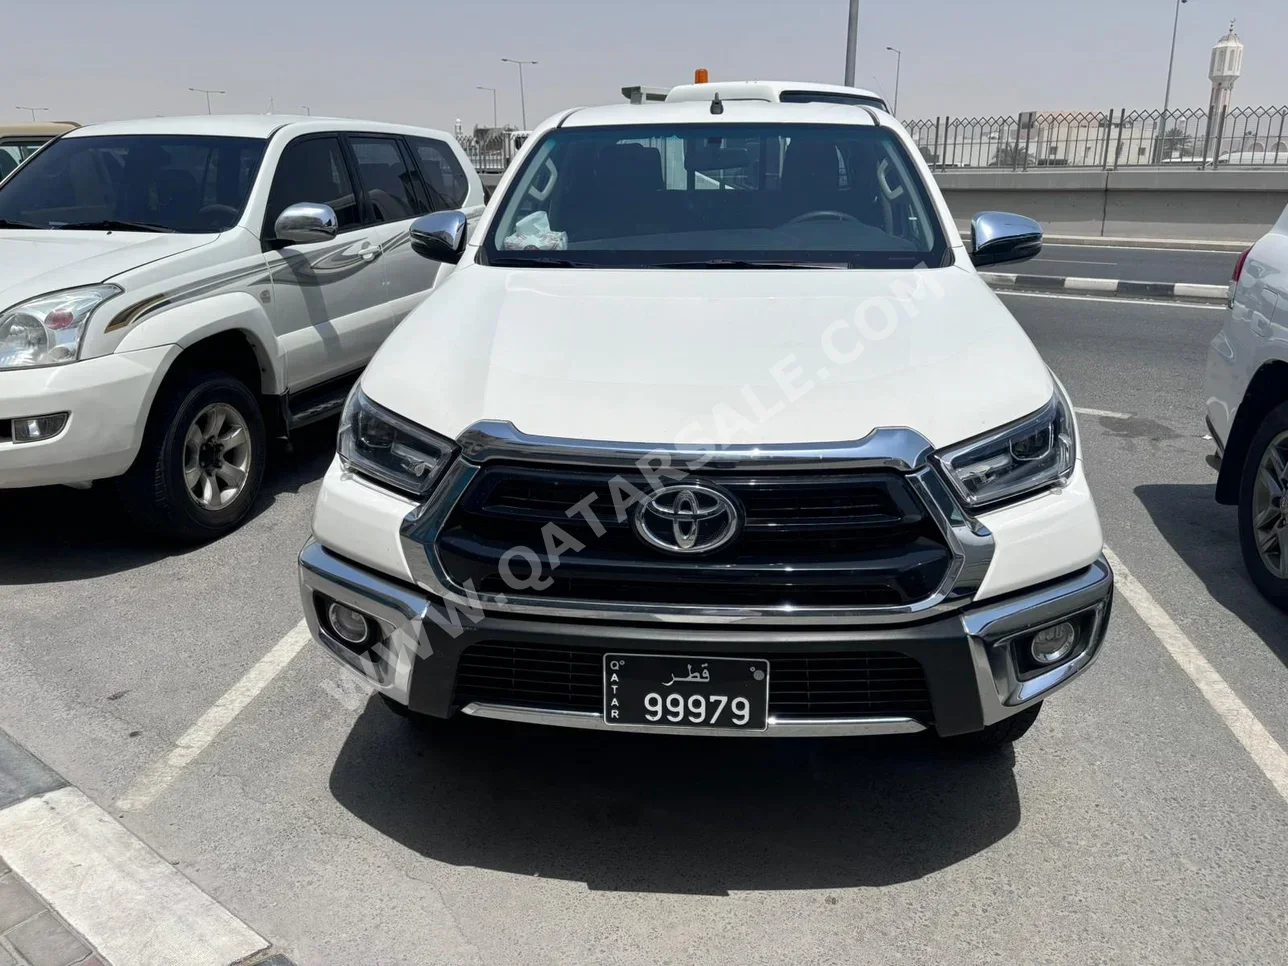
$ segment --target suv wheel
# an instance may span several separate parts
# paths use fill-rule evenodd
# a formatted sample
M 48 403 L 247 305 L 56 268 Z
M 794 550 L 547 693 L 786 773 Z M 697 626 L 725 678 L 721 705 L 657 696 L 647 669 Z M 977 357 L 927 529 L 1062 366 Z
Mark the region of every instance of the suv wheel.
M 1042 702 L 1038 702 L 1021 712 L 987 727 L 980 731 L 951 737 L 947 739 L 947 744 L 954 749 L 971 752 L 986 752 L 1011 744 L 1025 735 L 1036 721 L 1042 708 Z
M 1238 510 L 1238 531 L 1245 565 L 1253 582 L 1264 596 L 1280 607 L 1288 609 L 1288 403 L 1282 403 L 1267 414 L 1251 440 L 1241 477 Z
M 258 400 L 242 382 L 227 373 L 188 373 L 164 388 L 153 407 L 139 455 L 130 470 L 118 481 L 118 490 L 129 513 L 158 535 L 188 542 L 211 540 L 230 532 L 243 521 L 253 505 L 263 477 L 266 448 L 264 423 Z

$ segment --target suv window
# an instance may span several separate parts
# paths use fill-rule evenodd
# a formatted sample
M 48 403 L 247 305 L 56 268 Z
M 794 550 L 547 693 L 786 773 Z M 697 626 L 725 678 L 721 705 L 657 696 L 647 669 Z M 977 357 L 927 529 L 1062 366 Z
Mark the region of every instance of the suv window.
M 408 140 L 416 157 L 422 176 L 430 192 L 430 201 L 433 210 L 448 210 L 460 208 L 467 199 L 469 187 L 466 173 L 455 154 L 447 144 L 431 138 L 412 137 Z
M 263 139 L 177 135 L 66 136 L 49 145 L 4 184 L 0 192 L 0 219 L 46 228 L 99 227 L 111 225 L 117 230 L 155 230 L 198 233 L 224 231 L 239 220 L 265 148 Z
M 427 206 L 419 197 L 415 174 L 410 170 L 396 139 L 387 137 L 361 136 L 350 136 L 349 140 L 357 163 L 359 179 L 370 202 L 373 216 L 372 222 L 377 224 L 407 220 L 427 211 Z
M 314 203 L 327 204 L 334 210 L 340 230 L 361 225 L 359 208 L 338 136 L 320 137 L 308 137 L 291 142 L 283 151 L 274 176 L 264 221 L 264 237 L 271 238 L 277 217 L 290 205 L 300 203 Z

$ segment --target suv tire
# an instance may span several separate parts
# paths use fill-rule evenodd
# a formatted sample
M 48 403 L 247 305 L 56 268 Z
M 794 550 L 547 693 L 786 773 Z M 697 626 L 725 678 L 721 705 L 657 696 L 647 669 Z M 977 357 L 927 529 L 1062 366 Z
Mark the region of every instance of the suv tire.
M 191 543 L 209 541 L 232 531 L 243 522 L 255 502 L 263 476 L 267 447 L 263 416 L 258 400 L 242 381 L 224 372 L 187 372 L 166 383 L 152 407 L 139 454 L 130 470 L 117 481 L 117 490 L 128 513 L 143 526 L 162 538 Z
M 1270 410 L 1265 416 L 1251 439 L 1240 476 L 1238 508 L 1238 528 L 1240 545 L 1246 568 L 1254 584 L 1265 597 L 1281 608 L 1288 609 L 1288 493 L 1284 493 L 1288 485 L 1288 401 Z
M 947 739 L 948 746 L 958 750 L 969 752 L 984 752 L 994 750 L 1013 743 L 1025 735 L 1036 721 L 1042 708 L 1042 702 L 1038 702 L 1017 714 L 988 726 L 981 731 L 954 736 Z

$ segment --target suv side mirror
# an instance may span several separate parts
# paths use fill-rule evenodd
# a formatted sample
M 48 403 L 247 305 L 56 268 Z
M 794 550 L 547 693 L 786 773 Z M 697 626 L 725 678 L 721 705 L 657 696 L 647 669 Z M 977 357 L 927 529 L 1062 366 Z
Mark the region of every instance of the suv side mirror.
M 974 265 L 983 266 L 1025 260 L 1040 254 L 1043 244 L 1043 234 L 1039 222 L 1024 216 L 1007 212 L 987 211 L 976 214 L 972 221 L 972 243 L 971 258 Z
M 410 225 L 410 246 L 417 254 L 432 260 L 454 264 L 458 263 L 464 251 L 467 232 L 467 219 L 465 214 L 458 210 L 438 211 L 418 218 Z
M 338 229 L 338 220 L 334 211 L 329 205 L 313 203 L 298 203 L 289 206 L 281 212 L 274 224 L 274 236 L 277 241 L 285 243 L 304 244 L 327 241 L 334 238 Z

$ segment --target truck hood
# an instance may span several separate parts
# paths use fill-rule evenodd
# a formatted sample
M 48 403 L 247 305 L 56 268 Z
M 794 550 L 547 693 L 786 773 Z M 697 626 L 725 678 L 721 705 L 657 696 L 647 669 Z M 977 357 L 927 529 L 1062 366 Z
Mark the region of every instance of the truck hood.
M 198 247 L 217 238 L 218 234 L 180 234 L 118 231 L 0 230 L 0 309 L 45 293 L 78 286 L 98 284 L 130 270 L 162 258 Z
M 510 421 L 524 433 L 568 438 L 656 443 L 796 443 L 858 440 L 879 427 L 912 427 L 938 447 L 985 432 L 1041 408 L 1055 387 L 1044 363 L 1015 319 L 973 271 L 961 268 L 917 271 L 508 269 L 469 265 L 452 274 L 388 339 L 362 378 L 363 389 L 372 400 L 421 425 L 453 438 L 478 419 Z

